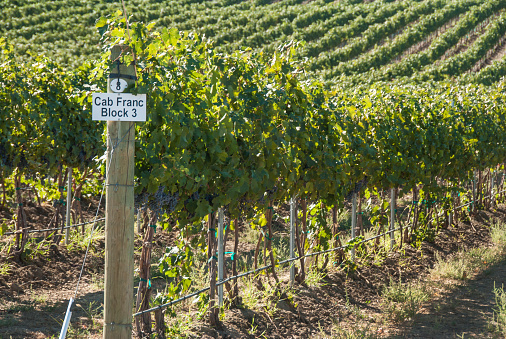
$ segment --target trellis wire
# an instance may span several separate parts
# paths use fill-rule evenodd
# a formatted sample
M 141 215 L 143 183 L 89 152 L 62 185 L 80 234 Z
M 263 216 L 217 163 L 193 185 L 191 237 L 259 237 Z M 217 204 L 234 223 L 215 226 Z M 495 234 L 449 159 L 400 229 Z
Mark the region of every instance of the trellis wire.
M 78 224 L 71 225 L 63 227 L 63 229 L 67 229 L 81 226 L 95 223 L 96 222 L 105 221 L 105 218 L 98 218 L 100 219 L 93 220 L 91 221 Z M 61 228 L 48 228 L 50 229 L 32 230 L 28 230 L 25 232 L 29 234 L 32 233 L 40 233 L 44 232 L 61 230 Z M 17 231 L 7 232 L 2 235 L 11 235 L 18 234 L 22 233 L 21 229 L 20 231 Z
M 199 294 L 209 291 L 210 287 L 205 288 L 180 298 L 164 304 L 139 312 L 133 314 L 134 317 L 145 313 L 154 311 L 158 309 L 166 308 L 175 304 L 181 302 Z M 281 265 L 305 258 L 345 249 L 349 246 L 346 245 L 334 248 L 311 253 L 305 255 L 284 260 L 277 263 L 277 265 Z M 272 268 L 272 264 L 249 271 L 228 278 L 217 282 L 215 286 L 219 286 L 229 281 Z M 402 229 L 402 227 L 399 227 L 392 230 L 388 230 L 388 231 L 363 240 L 357 243 L 356 245 L 362 244 Z M 474 201 L 455 207 L 456 210 L 467 206 L 473 203 Z M 501 193 L 506 192 L 506 189 L 486 197 L 489 199 Z M 411 228 L 413 224 L 405 226 L 407 228 Z M 443 214 L 439 213 L 435 218 L 439 217 Z M 442 213 L 452 210 L 451 209 L 442 211 Z M 436 220 L 434 218 L 429 221 Z

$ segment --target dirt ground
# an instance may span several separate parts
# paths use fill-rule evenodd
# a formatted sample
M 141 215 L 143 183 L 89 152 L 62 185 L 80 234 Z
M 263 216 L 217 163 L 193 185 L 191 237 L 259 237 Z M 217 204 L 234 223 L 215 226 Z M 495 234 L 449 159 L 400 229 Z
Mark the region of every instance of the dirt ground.
M 492 316 L 492 310 L 495 305 L 495 297 L 492 289 L 505 285 L 506 280 L 506 261 L 500 262 L 449 293 L 445 293 L 423 307 L 417 315 L 413 322 L 395 329 L 396 337 L 411 338 L 487 338 L 498 337 L 489 331 L 488 324 Z
M 490 245 L 489 225 L 496 220 L 504 222 L 506 215 L 506 206 L 500 206 L 493 211 L 481 211 L 467 223 L 461 223 L 440 232 L 434 243 L 424 243 L 418 250 L 406 244 L 402 250 L 390 254 L 380 260 L 368 258 L 363 259 L 356 270 L 346 273 L 338 267 L 331 266 L 319 286 L 295 285 L 292 303 L 277 297 L 269 310 L 267 304 L 254 310 L 243 307 L 232 308 L 225 311 L 225 317 L 220 327 L 216 329 L 202 324 L 190 329 L 187 336 L 198 338 L 318 338 L 344 337 L 421 338 L 452 338 L 473 337 L 480 338 L 493 337 L 486 324 L 491 317 L 494 300 L 493 288 L 504 283 L 506 279 L 506 261 L 491 267 L 449 291 L 443 291 L 424 304 L 415 317 L 399 323 L 384 322 L 382 301 L 380 295 L 383 288 L 391 279 L 406 282 L 426 279 L 428 272 L 435 265 L 437 255 L 443 258 L 451 256 L 456 250 Z M 0 338 L 49 338 L 58 336 L 69 298 L 73 297 L 84 253 L 83 249 L 70 251 L 61 245 L 55 249 L 47 251 L 23 264 L 10 262 L 4 253 L 0 254 L 0 265 L 9 263 L 9 272 L 0 276 Z M 72 316 L 72 326 L 67 338 L 101 338 L 103 291 L 103 241 L 94 242 L 93 250 L 88 259 Z M 154 244 L 163 248 L 170 240 L 170 235 L 157 231 Z M 287 286 L 288 274 L 280 271 L 281 290 Z M 88 213 L 93 214 L 91 204 Z

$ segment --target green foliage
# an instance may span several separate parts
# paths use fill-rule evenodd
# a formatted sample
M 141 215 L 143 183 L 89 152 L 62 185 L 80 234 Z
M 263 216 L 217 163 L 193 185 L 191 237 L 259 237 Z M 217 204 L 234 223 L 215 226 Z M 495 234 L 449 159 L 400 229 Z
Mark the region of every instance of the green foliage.
M 493 290 L 495 298 L 495 305 L 493 309 L 493 314 L 492 319 L 489 323 L 489 327 L 495 332 L 504 335 L 506 332 L 506 294 L 503 285 L 497 288 L 494 281 L 494 288 Z
M 102 130 L 99 123 L 91 120 L 89 107 L 83 107 L 80 100 L 88 81 L 87 72 L 89 64 L 74 73 L 69 74 L 56 64 L 48 59 L 38 56 L 33 63 L 18 63 L 12 52 L 12 47 L 0 38 L 0 86 L 0 165 L 3 176 L 9 176 L 15 169 L 18 174 L 36 175 L 42 177 L 55 174 L 62 165 L 78 168 L 92 165 L 92 159 L 104 150 L 101 140 Z

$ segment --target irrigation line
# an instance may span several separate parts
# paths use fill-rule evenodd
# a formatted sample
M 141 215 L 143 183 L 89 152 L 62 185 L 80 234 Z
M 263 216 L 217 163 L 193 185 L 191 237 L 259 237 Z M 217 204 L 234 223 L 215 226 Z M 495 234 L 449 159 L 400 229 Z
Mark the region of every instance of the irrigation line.
M 150 312 L 160 309 L 165 308 L 177 303 L 185 300 L 192 297 L 204 292 L 209 291 L 210 287 L 205 288 L 175 300 L 168 303 L 157 306 L 143 311 L 138 312 L 133 314 L 134 317 Z M 272 265 L 268 265 L 263 267 L 240 274 L 226 279 L 216 283 L 216 287 L 225 283 L 231 280 L 239 278 L 248 275 L 265 270 L 272 267 Z
M 102 221 L 105 221 L 105 218 L 102 218 L 94 220 L 91 221 L 78 224 L 71 225 L 63 227 L 63 230 L 64 229 L 68 229 L 70 228 L 77 227 Z M 58 228 L 53 228 L 37 230 L 29 230 L 25 233 L 31 234 L 29 233 L 38 233 L 50 231 L 54 231 L 61 230 L 62 228 L 60 227 Z M 18 231 L 7 232 L 2 235 L 8 235 L 19 234 L 24 233 L 20 230 Z
M 132 315 L 135 317 L 142 314 L 154 311 L 160 309 L 168 307 L 172 305 L 180 302 L 204 292 L 208 291 L 211 287 L 207 287 L 203 289 L 177 299 L 168 303 L 151 308 L 150 309 L 135 313 L 135 314 Z
M 166 308 L 180 302 L 204 292 L 208 291 L 211 287 L 207 287 L 203 289 L 164 304 L 142 311 L 133 314 L 134 317 L 160 309 Z M 277 263 L 277 265 L 281 265 L 299 260 L 304 258 L 336 251 L 345 249 L 349 246 L 347 245 L 334 248 L 311 253 L 301 256 L 284 260 Z M 273 267 L 273 264 L 245 272 L 235 276 L 230 277 L 216 283 L 216 286 L 221 285 L 233 280 L 268 269 Z M 355 244 L 355 246 L 374 240 L 396 231 L 413 227 L 413 223 L 408 225 L 399 227 L 363 240 Z M 474 203 L 475 201 L 470 202 L 442 212 L 442 213 L 467 206 Z M 488 199 L 501 193 L 506 192 L 506 190 L 504 190 L 483 198 Z M 443 214 L 439 214 L 438 217 L 442 215 Z M 432 222 L 435 218 L 431 220 Z

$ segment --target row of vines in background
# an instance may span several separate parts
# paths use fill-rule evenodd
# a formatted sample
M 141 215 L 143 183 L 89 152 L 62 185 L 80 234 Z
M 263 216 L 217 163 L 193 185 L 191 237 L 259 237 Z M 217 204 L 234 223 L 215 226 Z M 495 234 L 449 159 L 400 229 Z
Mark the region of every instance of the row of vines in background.
M 431 65 L 436 63 L 444 51 L 457 44 L 459 37 L 469 33 L 472 27 L 506 6 L 500 1 L 492 0 L 483 3 L 469 2 L 463 2 L 456 4 L 448 4 L 439 11 L 422 18 L 414 25 L 405 29 L 402 34 L 382 45 L 377 46 L 370 51 L 347 63 L 342 63 L 334 67 L 330 67 L 323 71 L 324 78 L 329 79 L 356 74 L 361 77 L 372 80 L 376 79 L 389 80 L 396 77 L 405 76 L 419 70 L 422 65 Z M 459 15 L 464 16 L 455 27 L 433 41 L 429 49 L 405 58 L 399 64 L 395 63 L 389 67 L 382 67 L 396 57 L 400 55 L 415 43 L 420 42 L 437 29 Z M 457 76 L 464 73 L 455 69 L 453 73 L 445 73 L 446 75 Z M 436 80 L 442 80 L 442 75 Z M 370 77 L 372 74 L 378 77 Z M 425 80 L 431 79 L 426 76 Z
M 28 237 L 26 220 L 21 190 L 29 187 L 21 181 L 30 182 L 37 195 L 37 185 L 40 190 L 51 191 L 51 185 L 58 190 L 50 194 L 56 208 L 56 213 L 48 227 L 53 228 L 64 227 L 64 192 L 69 171 L 74 171 L 75 210 L 78 214 L 74 220 L 82 219 L 80 201 L 83 184 L 95 169 L 93 158 L 101 155 L 105 149 L 102 139 L 103 127 L 90 119 L 87 112 L 83 112 L 82 105 L 78 102 L 87 81 L 85 67 L 73 73 L 68 73 L 50 60 L 39 58 L 33 62 L 22 64 L 16 61 L 11 48 L 4 40 L 0 40 L 2 50 L 0 83 L 2 87 L 0 94 L 0 174 L 3 192 L 2 206 L 5 205 L 6 178 L 12 178 L 17 213 L 16 224 L 16 243 L 14 250 L 19 260 Z M 61 235 L 55 235 L 54 240 L 57 244 L 61 239 Z
M 345 81 L 352 84 L 371 83 L 380 80 L 389 81 L 393 79 L 413 81 L 437 80 L 456 77 L 463 83 L 475 82 L 490 85 L 506 73 L 503 61 L 490 65 L 484 58 L 493 54 L 497 47 L 493 42 L 500 33 L 498 27 L 492 33 L 487 27 L 486 34 L 472 49 L 441 64 L 438 63 L 447 53 L 460 51 L 470 36 L 480 36 L 483 23 L 496 20 L 494 16 L 505 6 L 501 0 L 420 1 L 416 0 L 363 2 L 355 0 L 339 1 L 320 0 L 307 2 L 299 0 L 267 1 L 215 1 L 182 3 L 172 1 L 154 2 L 147 0 L 131 0 L 126 3 L 127 10 L 132 13 L 133 19 L 154 22 L 157 29 L 172 27 L 181 31 L 195 31 L 214 40 L 217 51 L 229 53 L 245 48 L 271 53 L 292 40 L 304 42 L 305 46 L 297 50 L 294 57 L 299 60 L 309 57 L 306 67 L 316 77 L 322 77 L 330 87 Z M 55 1 L 51 3 L 27 3 L 10 1 L 0 4 L 0 17 L 5 23 L 0 29 L 0 33 L 12 41 L 17 56 L 26 60 L 41 51 L 33 51 L 34 45 L 45 53 L 49 50 L 55 58 L 67 66 L 81 65 L 84 60 L 97 58 L 100 53 L 99 37 L 93 27 L 96 17 L 117 8 L 117 4 L 102 0 L 92 4 L 75 1 Z M 482 68 L 486 73 L 468 76 L 464 73 L 472 67 Z M 458 19 L 458 24 L 446 33 L 446 26 Z

